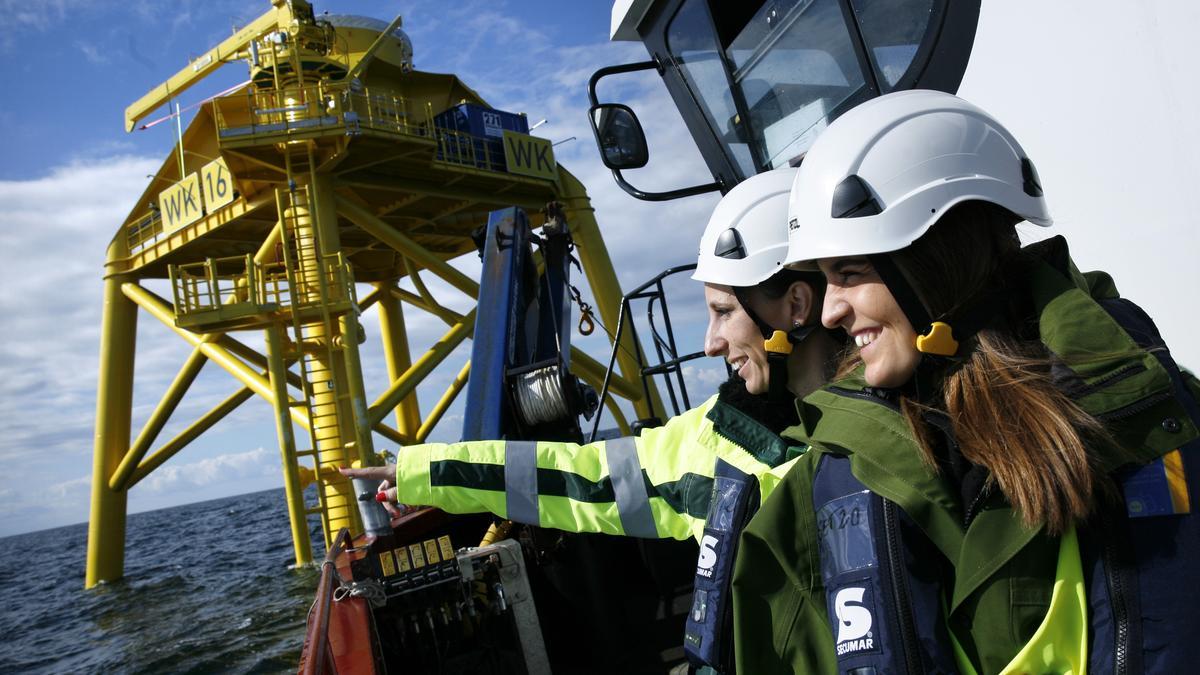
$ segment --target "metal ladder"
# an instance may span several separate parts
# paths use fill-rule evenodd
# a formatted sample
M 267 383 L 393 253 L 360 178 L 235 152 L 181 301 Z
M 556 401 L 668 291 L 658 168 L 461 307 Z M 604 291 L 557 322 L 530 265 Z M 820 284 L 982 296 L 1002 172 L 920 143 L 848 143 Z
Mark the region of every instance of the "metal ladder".
M 340 256 L 326 256 L 321 252 L 308 186 L 276 190 L 282 227 L 281 244 L 288 284 L 290 329 L 288 339 L 297 359 L 302 389 L 301 399 L 288 404 L 305 408 L 309 419 L 309 449 L 296 451 L 296 457 L 312 457 L 318 490 L 316 505 L 305 509 L 305 515 L 319 515 L 327 548 L 335 532 L 345 526 L 356 529 L 357 513 L 352 502 L 341 507 L 331 506 L 328 493 L 332 482 L 344 480 L 336 472 L 337 467 L 348 465 L 352 457 L 344 438 L 339 451 L 331 453 L 331 448 L 321 446 L 330 428 L 340 438 L 339 411 L 349 409 L 343 404 L 352 396 L 345 382 L 340 382 L 333 365 L 343 358 L 345 349 L 339 334 L 338 317 L 329 310 L 334 293 L 344 293 L 346 288 L 332 288 Z M 305 228 L 296 214 L 301 208 L 309 214 L 310 224 Z M 331 513 L 335 508 L 344 509 L 345 513 Z M 320 314 L 310 319 L 315 308 Z M 358 336 L 344 336 L 352 340 Z

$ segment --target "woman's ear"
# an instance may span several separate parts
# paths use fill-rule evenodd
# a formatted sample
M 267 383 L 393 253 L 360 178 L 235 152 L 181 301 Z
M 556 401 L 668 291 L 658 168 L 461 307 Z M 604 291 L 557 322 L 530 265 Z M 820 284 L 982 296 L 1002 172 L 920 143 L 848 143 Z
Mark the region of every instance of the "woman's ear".
M 790 305 L 790 320 L 793 325 L 808 325 L 813 319 L 814 310 L 819 313 L 819 308 L 814 308 L 814 293 L 811 285 L 803 281 L 795 281 L 788 287 L 787 295 Z

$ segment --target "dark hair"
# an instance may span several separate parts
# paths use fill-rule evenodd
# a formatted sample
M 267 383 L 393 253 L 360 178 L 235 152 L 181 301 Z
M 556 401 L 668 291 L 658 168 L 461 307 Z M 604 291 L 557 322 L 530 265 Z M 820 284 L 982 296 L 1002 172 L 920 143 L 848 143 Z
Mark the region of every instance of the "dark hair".
M 1051 534 L 1060 534 L 1091 511 L 1097 492 L 1106 489 L 1105 479 L 1093 466 L 1087 444 L 1107 441 L 1102 425 L 1053 384 L 1051 374 L 1052 356 L 1037 337 L 1021 335 L 1034 319 L 1018 304 L 1025 293 L 1011 293 L 1006 311 L 970 339 L 969 353 L 940 378 L 938 391 L 927 400 L 902 399 L 903 412 L 929 463 L 934 464 L 932 444 L 920 414 L 931 407 L 947 414 L 963 457 L 990 470 L 990 480 L 997 484 L 1027 526 L 1044 523 Z M 1029 262 L 1020 245 L 1014 224 L 1020 220 L 1007 210 L 986 202 L 971 201 L 954 206 L 914 244 L 891 255 L 933 319 L 956 316 L 984 294 L 1022 288 Z
M 810 313 L 809 320 L 819 320 L 826 287 L 826 281 L 822 273 L 815 271 L 803 271 L 784 268 L 754 287 L 769 299 L 776 300 L 784 296 L 793 283 L 803 282 L 809 285 L 813 291 L 813 307 Z

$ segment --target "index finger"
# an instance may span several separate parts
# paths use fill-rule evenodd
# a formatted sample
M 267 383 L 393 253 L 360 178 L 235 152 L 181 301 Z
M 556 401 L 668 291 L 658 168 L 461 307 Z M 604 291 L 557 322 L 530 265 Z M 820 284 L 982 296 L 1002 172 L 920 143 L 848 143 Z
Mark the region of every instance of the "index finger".
M 395 475 L 395 465 L 389 465 L 380 467 L 370 467 L 358 468 L 340 467 L 338 470 L 342 475 L 352 479 L 391 480 Z

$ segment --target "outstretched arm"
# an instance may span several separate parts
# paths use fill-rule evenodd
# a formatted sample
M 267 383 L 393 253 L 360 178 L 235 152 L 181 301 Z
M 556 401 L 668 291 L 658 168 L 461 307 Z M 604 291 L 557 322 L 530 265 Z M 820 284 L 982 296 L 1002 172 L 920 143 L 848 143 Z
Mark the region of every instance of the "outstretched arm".
M 342 470 L 343 475 L 385 480 L 388 499 L 403 503 L 435 506 L 454 513 L 489 512 L 515 521 L 568 531 L 593 532 L 653 538 L 688 538 L 700 534 L 711 490 L 711 477 L 716 455 L 710 446 L 696 444 L 697 427 L 704 422 L 705 405 L 672 420 L 664 427 L 645 431 L 640 438 L 628 437 L 587 444 L 521 441 L 478 441 L 450 444 L 427 444 L 401 449 L 397 466 Z

